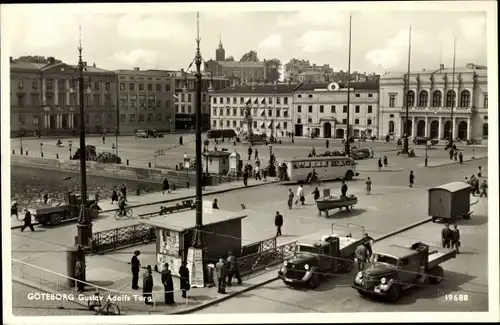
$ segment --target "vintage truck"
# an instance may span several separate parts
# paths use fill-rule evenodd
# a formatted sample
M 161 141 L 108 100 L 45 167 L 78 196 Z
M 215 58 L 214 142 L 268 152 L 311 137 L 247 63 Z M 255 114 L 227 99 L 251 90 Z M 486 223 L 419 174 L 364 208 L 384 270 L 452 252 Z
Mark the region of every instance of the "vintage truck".
M 419 283 L 428 284 L 437 284 L 441 282 L 443 278 L 443 269 L 440 264 L 452 258 L 456 258 L 456 250 L 448 250 L 444 251 L 432 250 L 431 252 L 429 246 L 418 241 L 409 247 L 393 245 L 381 250 L 374 252 L 371 259 L 371 263 L 367 269 L 359 272 L 355 278 L 352 287 L 358 291 L 362 296 L 378 297 L 385 298 L 390 301 L 397 301 L 400 297 L 403 291 Z
M 81 201 L 81 194 L 68 193 L 67 202 L 65 202 L 61 205 L 50 206 L 46 205 L 40 205 L 35 208 L 28 209 L 34 217 L 39 223 L 44 225 L 46 224 L 57 225 L 66 220 L 77 220 L 79 216 Z M 91 219 L 93 219 L 97 217 L 101 209 L 95 200 L 87 200 L 89 206 Z
M 304 238 L 298 241 L 295 247 L 295 251 L 293 257 L 285 261 L 277 274 L 287 286 L 305 286 L 314 289 L 318 287 L 321 281 L 326 279 L 336 273 L 347 273 L 351 271 L 354 258 L 354 253 L 357 247 L 362 244 L 372 244 L 373 239 L 364 233 L 364 227 L 357 225 L 350 224 L 344 225 L 332 224 L 332 229 L 331 233 L 326 235 L 316 234 Z M 353 238 L 350 232 L 339 231 L 339 228 L 360 230 L 360 236 Z

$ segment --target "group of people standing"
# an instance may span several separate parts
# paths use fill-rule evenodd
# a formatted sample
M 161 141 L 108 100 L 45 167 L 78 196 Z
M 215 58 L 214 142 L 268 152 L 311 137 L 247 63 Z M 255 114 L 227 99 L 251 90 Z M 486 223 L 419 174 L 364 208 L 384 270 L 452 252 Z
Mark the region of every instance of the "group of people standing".
M 460 233 L 457 225 L 455 224 L 453 229 L 451 229 L 449 224 L 446 224 L 445 228 L 443 228 L 442 233 L 442 248 L 456 249 L 458 255 L 459 251 L 459 247 L 461 246 L 460 241 Z
M 218 293 L 222 294 L 226 294 L 226 285 L 231 287 L 234 277 L 240 286 L 242 283 L 240 272 L 239 264 L 236 257 L 232 251 L 228 252 L 228 257 L 226 261 L 221 257 L 215 266 L 216 275 L 217 279 L 217 287 Z
M 164 297 L 166 305 L 171 305 L 175 304 L 174 294 L 175 290 L 173 280 L 173 276 L 172 272 L 169 268 L 169 263 L 164 263 L 160 278 L 164 288 Z M 146 305 L 153 305 L 153 292 L 154 282 L 152 272 L 153 271 L 151 265 L 148 265 L 143 275 L 143 286 L 142 290 Z M 186 261 L 183 261 L 178 271 L 178 274 L 180 278 L 180 286 L 183 298 L 187 298 L 187 291 L 190 290 L 190 276 Z M 140 251 L 136 250 L 131 260 L 132 276 L 132 290 L 140 290 L 138 285 L 139 277 L 139 273 L 141 265 L 139 259 Z

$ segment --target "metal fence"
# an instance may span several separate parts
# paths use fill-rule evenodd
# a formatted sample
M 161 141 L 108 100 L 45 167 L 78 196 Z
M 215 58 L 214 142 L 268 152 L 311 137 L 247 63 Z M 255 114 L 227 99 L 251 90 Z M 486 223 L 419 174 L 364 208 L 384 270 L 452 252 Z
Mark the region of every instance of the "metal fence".
M 282 262 L 289 257 L 293 255 L 297 241 L 292 242 L 252 254 L 239 257 L 238 260 L 240 267 L 240 271 L 242 275 L 244 275 L 261 270 L 270 266 L 278 264 Z
M 102 253 L 108 251 L 112 251 L 121 248 L 142 244 L 148 244 L 156 239 L 156 230 L 153 226 L 142 224 L 134 224 L 136 225 L 127 226 L 94 233 L 92 235 L 92 242 L 90 246 L 91 253 Z

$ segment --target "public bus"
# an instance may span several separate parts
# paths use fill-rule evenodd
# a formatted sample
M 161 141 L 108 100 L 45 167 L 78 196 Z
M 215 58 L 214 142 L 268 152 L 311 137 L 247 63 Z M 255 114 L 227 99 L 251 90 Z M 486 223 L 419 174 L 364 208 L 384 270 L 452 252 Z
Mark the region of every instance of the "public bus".
M 359 176 L 359 174 L 356 170 L 356 162 L 350 157 L 339 156 L 333 157 L 315 157 L 299 159 L 294 159 L 286 161 L 288 178 L 292 181 L 306 181 L 309 174 L 311 174 L 314 168 L 320 180 L 345 179 L 350 180 L 355 176 Z
M 212 139 L 223 138 L 228 139 L 232 138 L 236 138 L 237 135 L 234 129 L 220 129 L 218 130 L 208 130 L 207 134 L 207 138 Z

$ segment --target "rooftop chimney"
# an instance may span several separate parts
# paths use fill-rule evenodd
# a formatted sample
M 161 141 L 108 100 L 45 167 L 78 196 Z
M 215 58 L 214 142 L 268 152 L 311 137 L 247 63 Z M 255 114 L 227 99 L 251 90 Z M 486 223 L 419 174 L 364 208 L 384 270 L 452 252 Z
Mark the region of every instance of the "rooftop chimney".
M 55 58 L 53 57 L 48 57 L 49 64 L 51 65 L 55 64 Z
M 138 71 L 141 69 L 138 67 L 134 67 L 134 71 Z
M 440 64 L 440 70 L 443 70 L 444 68 L 444 64 Z

